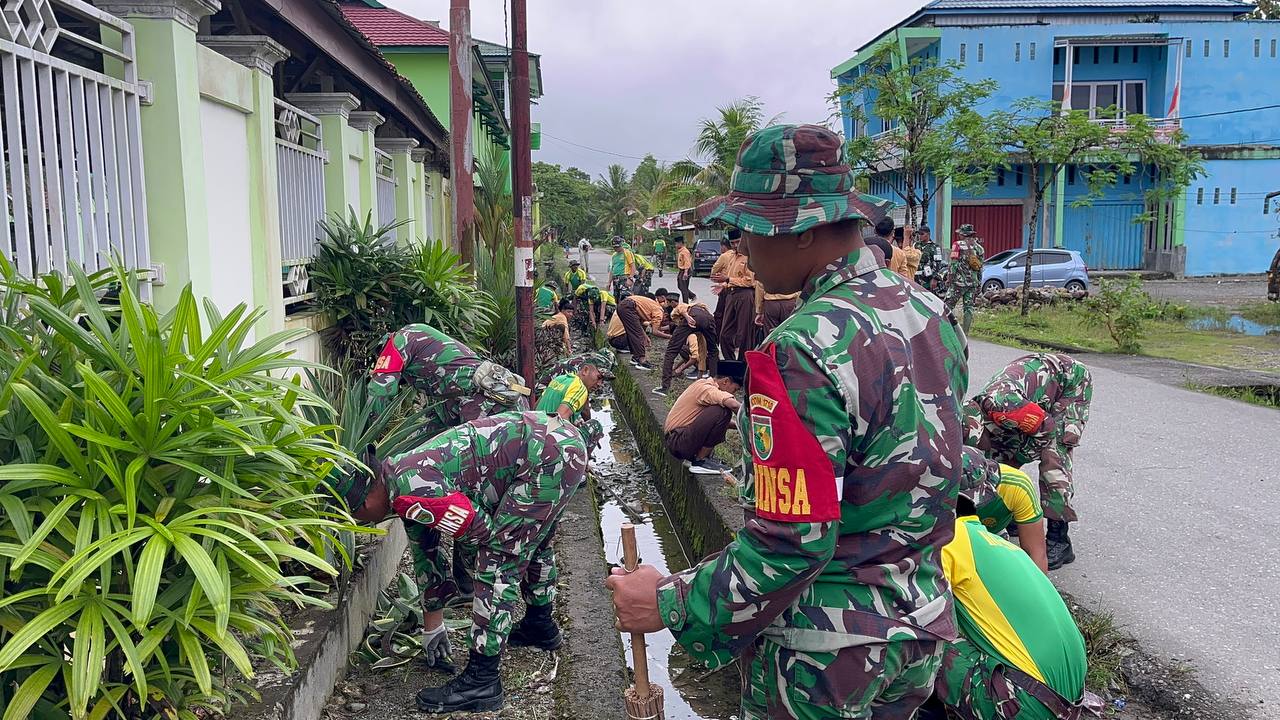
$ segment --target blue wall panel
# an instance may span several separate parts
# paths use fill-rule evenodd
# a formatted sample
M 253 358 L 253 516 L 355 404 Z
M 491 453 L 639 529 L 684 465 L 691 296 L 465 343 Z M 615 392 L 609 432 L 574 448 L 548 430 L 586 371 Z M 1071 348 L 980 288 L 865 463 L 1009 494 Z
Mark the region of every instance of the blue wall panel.
M 1280 160 L 1221 160 L 1205 163 L 1208 174 L 1189 189 L 1186 206 L 1185 241 L 1187 250 L 1186 271 L 1188 275 L 1255 273 L 1265 272 L 1280 242 L 1276 237 L 1280 226 L 1280 215 L 1263 213 L 1263 199 L 1266 193 L 1280 189 Z M 1236 193 L 1235 203 L 1230 202 L 1232 188 Z
M 1134 218 L 1145 211 L 1142 203 L 1101 201 L 1087 207 L 1065 207 L 1063 247 L 1080 252 L 1091 269 L 1119 270 L 1138 269 L 1142 267 L 1145 225 L 1133 222 Z

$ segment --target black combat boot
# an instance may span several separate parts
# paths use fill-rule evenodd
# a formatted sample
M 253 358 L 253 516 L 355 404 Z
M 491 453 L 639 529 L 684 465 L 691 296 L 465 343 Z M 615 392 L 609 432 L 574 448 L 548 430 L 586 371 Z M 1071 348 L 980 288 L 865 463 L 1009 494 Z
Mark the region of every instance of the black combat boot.
M 485 656 L 472 651 L 466 668 L 461 674 L 439 687 L 427 687 L 416 694 L 416 703 L 419 710 L 428 713 L 444 714 L 456 712 L 493 712 L 501 710 L 504 704 L 504 695 L 499 673 L 500 656 Z
M 1048 520 L 1046 536 L 1046 553 L 1049 570 L 1055 570 L 1074 561 L 1075 557 L 1068 533 L 1069 523 L 1062 521 Z
M 513 647 L 532 647 L 545 651 L 557 650 L 562 644 L 562 636 L 557 624 L 552 617 L 553 606 L 549 604 L 544 606 L 528 606 L 524 617 L 510 633 L 507 645 Z

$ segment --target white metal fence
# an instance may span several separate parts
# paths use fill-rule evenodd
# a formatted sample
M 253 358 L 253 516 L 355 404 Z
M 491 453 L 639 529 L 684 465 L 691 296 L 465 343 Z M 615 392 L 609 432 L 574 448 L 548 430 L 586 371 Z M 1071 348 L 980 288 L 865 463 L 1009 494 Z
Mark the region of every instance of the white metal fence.
M 0 228 L 0 249 L 24 275 L 65 269 L 74 262 L 91 271 L 107 266 L 115 254 L 130 268 L 150 268 L 139 115 L 141 89 L 134 60 L 133 26 L 80 0 L 26 0 L 4 3 L 0 10 L 0 145 L 4 163 L 0 171 L 0 193 L 4 198 Z
M 391 155 L 382 150 L 375 148 L 376 162 L 377 196 L 376 200 L 377 208 L 377 223 L 384 225 L 396 221 L 396 205 L 395 194 L 396 186 Z
M 281 100 L 276 99 L 276 138 L 281 235 L 282 281 L 284 285 L 284 303 L 289 311 L 300 309 L 299 304 L 314 297 L 314 293 L 310 291 L 308 269 L 315 255 L 321 222 L 325 216 L 324 167 L 328 160 L 322 142 L 319 119 Z

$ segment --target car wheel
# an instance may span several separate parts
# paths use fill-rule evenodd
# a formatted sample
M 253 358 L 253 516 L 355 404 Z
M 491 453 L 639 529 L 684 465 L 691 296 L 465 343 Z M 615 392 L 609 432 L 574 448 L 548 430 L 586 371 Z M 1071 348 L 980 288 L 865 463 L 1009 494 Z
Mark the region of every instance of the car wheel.
M 1002 282 L 996 279 L 992 279 L 984 283 L 982 288 L 984 293 L 1001 290 L 1005 287 Z
M 1079 280 L 1073 280 L 1066 283 L 1065 289 L 1073 293 L 1078 292 L 1082 293 L 1088 291 L 1085 283 Z

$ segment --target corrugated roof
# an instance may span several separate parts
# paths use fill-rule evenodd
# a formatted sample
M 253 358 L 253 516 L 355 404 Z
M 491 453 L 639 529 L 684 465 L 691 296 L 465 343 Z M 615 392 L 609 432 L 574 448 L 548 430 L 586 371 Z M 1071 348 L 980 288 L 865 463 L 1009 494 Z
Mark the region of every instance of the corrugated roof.
M 404 46 L 449 46 L 449 33 L 437 26 L 388 7 L 375 8 L 362 5 L 342 4 L 343 15 L 376 45 L 381 47 Z
M 924 7 L 925 12 L 932 10 L 996 10 L 1019 9 L 1055 9 L 1059 8 L 1082 9 L 1098 8 L 1107 10 L 1132 7 L 1143 8 L 1158 8 L 1174 10 L 1215 9 L 1248 11 L 1254 9 L 1252 5 L 1241 0 L 935 0 Z

